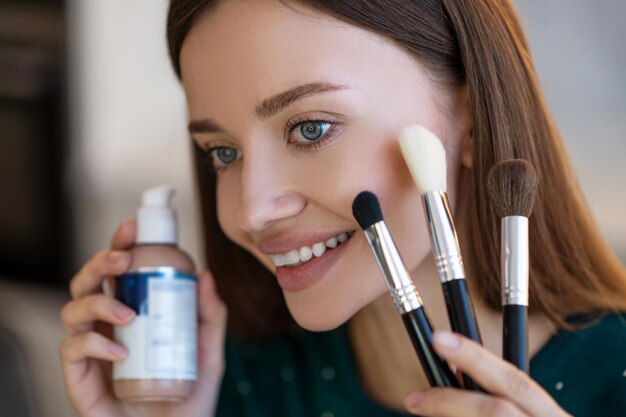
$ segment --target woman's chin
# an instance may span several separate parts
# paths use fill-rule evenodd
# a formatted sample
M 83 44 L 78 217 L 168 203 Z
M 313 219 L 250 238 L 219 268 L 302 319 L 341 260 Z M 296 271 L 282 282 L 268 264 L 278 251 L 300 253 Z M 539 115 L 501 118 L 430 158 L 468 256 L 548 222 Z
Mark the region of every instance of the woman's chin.
M 347 316 L 342 319 L 335 316 L 333 317 L 322 318 L 318 317 L 305 317 L 305 315 L 293 315 L 294 319 L 298 324 L 301 327 L 309 331 L 316 332 L 322 332 L 334 330 L 346 322 L 351 316 Z
M 298 325 L 307 330 L 317 332 L 329 331 L 335 329 L 343 324 L 352 317 L 355 311 L 346 305 L 329 305 L 325 303 L 313 303 L 315 304 L 303 303 L 302 301 L 290 300 L 290 296 L 285 296 L 286 300 L 287 306 L 292 316 Z
M 287 306 L 292 316 L 298 325 L 307 330 L 319 332 L 333 330 L 345 323 L 350 319 L 360 310 L 379 297 L 387 292 L 385 285 L 381 282 L 370 286 L 364 285 L 360 291 L 343 291 L 333 292 L 329 297 L 328 292 L 315 294 L 293 293 L 283 292 Z M 337 294 L 345 294 L 338 297 Z

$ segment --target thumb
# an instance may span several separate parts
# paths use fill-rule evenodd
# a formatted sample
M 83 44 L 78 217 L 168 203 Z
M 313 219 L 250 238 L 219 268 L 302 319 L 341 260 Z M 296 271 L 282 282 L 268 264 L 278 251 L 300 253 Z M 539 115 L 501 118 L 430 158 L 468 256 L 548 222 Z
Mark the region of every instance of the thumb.
M 211 273 L 203 270 L 198 276 L 198 311 L 199 315 L 198 342 L 198 389 L 205 394 L 218 387 L 225 366 L 224 350 L 227 316 L 227 310 L 226 306 L 217 293 L 214 279 Z
M 463 387 L 464 385 L 464 381 L 463 374 L 460 369 L 456 368 L 454 371 L 454 375 L 456 378 L 459 385 L 459 386 Z
M 207 323 L 214 324 L 219 326 L 226 318 L 226 307 L 223 301 L 218 295 L 215 280 L 211 273 L 207 270 L 202 270 L 198 276 L 198 308 L 200 325 L 209 324 Z

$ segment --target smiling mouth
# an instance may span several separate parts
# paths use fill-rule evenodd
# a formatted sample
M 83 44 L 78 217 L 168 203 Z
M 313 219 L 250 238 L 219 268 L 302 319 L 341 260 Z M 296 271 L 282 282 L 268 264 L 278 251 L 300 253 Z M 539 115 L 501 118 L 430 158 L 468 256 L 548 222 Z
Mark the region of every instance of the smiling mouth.
M 351 238 L 355 232 L 354 229 L 353 231 L 345 232 L 333 237 L 332 237 L 325 241 L 316 243 L 310 246 L 304 246 L 298 249 L 293 250 L 283 254 L 269 255 L 275 267 L 296 267 L 307 263 L 313 259 L 321 257 L 328 251 L 330 251 L 341 245 Z

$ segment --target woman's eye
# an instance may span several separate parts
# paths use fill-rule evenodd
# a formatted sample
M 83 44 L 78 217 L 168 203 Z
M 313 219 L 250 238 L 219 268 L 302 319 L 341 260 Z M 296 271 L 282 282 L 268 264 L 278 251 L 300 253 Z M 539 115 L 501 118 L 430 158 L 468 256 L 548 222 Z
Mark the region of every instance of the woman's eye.
M 314 121 L 312 120 L 299 123 L 290 129 L 289 142 L 301 144 L 305 144 L 318 141 L 333 127 L 333 123 L 325 121 Z
M 241 155 L 240 151 L 234 148 L 222 146 L 211 149 L 209 152 L 211 156 L 215 169 L 219 169 L 227 166 L 239 159 Z

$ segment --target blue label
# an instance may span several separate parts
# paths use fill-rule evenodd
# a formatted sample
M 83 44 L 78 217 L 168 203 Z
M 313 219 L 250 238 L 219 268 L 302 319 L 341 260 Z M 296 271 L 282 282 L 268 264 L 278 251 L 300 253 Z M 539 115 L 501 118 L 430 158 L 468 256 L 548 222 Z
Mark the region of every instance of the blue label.
M 181 272 L 169 267 L 157 267 L 155 268 L 147 268 L 137 271 L 124 274 L 116 277 L 115 294 L 115 298 L 134 310 L 137 315 L 146 315 L 149 313 L 148 308 L 148 283 L 150 279 L 163 279 L 163 283 L 158 283 L 159 286 L 166 286 L 168 291 L 177 292 L 176 280 L 188 280 L 197 281 L 194 275 Z
M 178 271 L 172 267 L 147 267 L 116 277 L 115 298 L 132 308 L 138 314 L 132 322 L 124 326 L 115 326 L 114 331 L 115 340 L 128 348 L 128 354 L 123 360 L 115 362 L 113 366 L 113 379 L 175 379 L 196 380 L 197 340 L 197 281 L 196 276 Z

